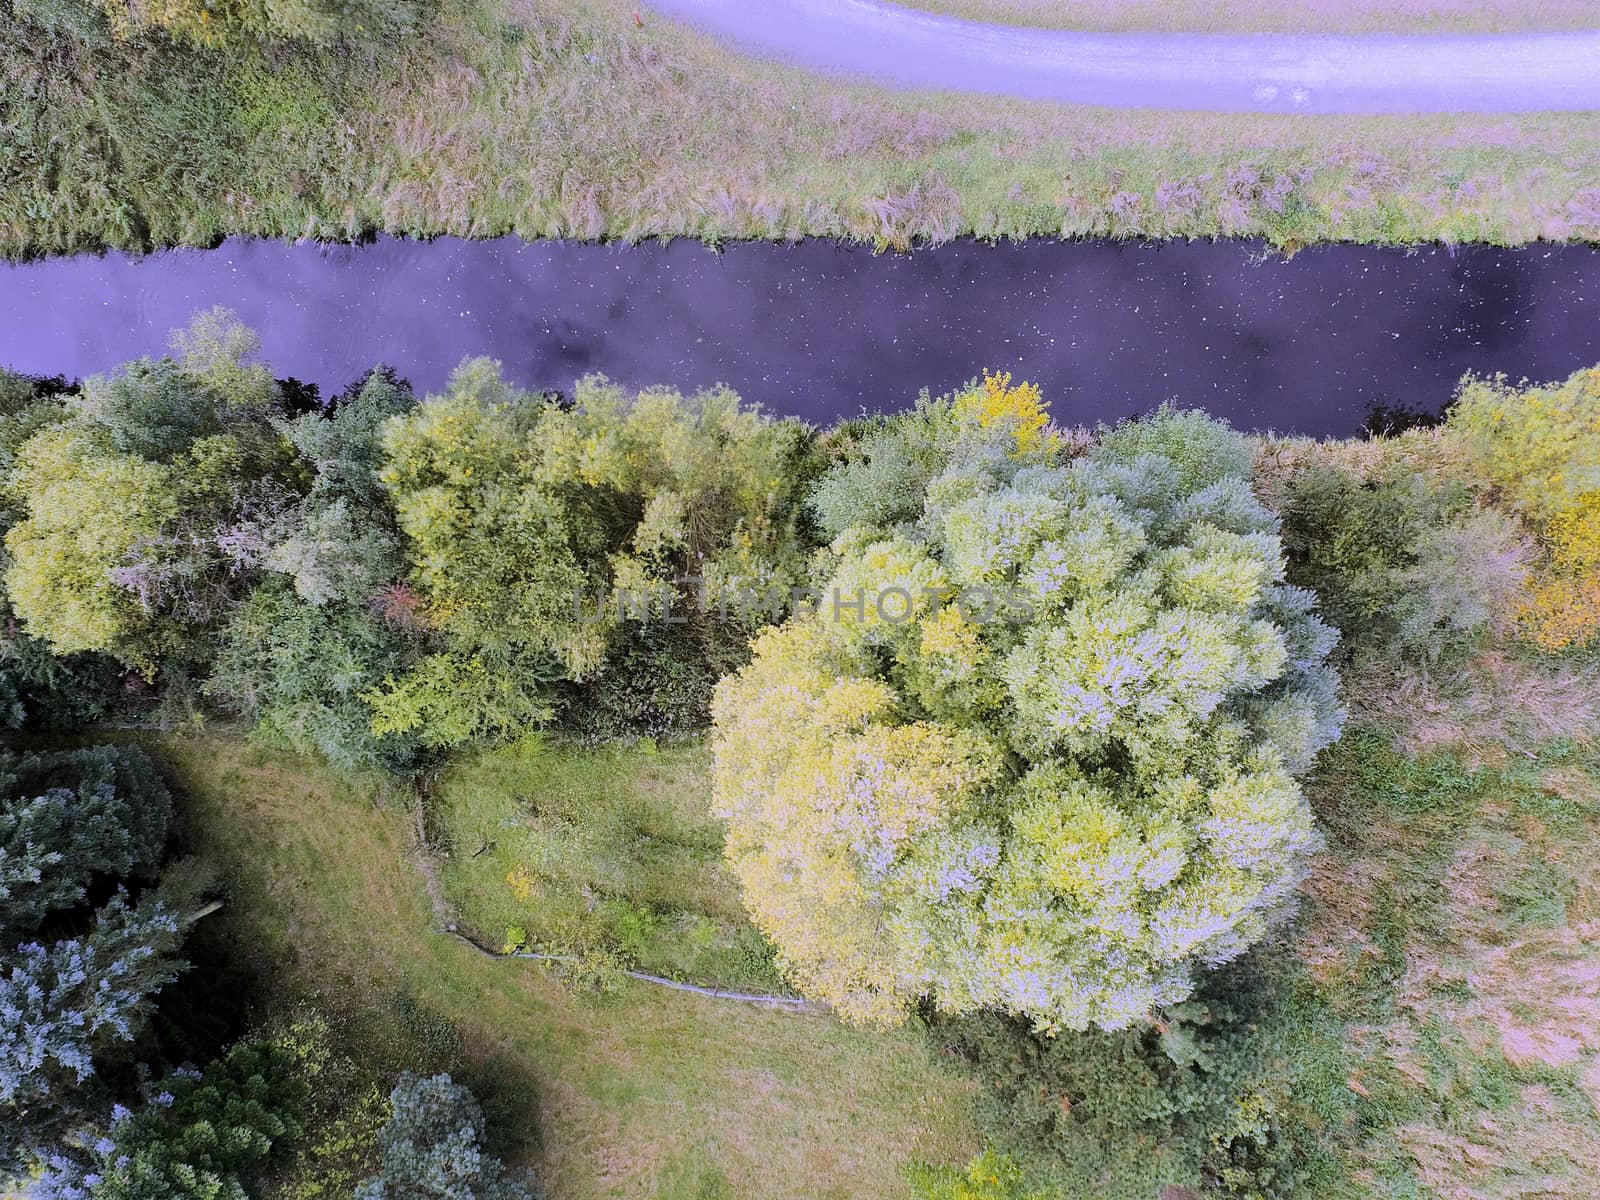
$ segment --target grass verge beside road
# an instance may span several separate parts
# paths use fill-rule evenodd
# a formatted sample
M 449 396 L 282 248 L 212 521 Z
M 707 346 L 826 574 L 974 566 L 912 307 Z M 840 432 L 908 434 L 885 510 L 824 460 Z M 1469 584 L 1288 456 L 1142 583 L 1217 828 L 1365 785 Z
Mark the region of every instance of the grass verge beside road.
M 1321 34 L 1461 34 L 1576 31 L 1600 27 L 1600 15 L 1587 0 L 1371 0 L 1234 0 L 1224 5 L 1205 0 L 889 0 L 903 6 L 976 21 L 1063 30 L 1132 33 L 1159 32 Z
M 98 248 L 207 244 L 231 234 L 342 239 L 382 229 L 395 234 L 607 238 L 849 238 L 893 246 L 971 235 L 982 237 L 1260 237 L 1283 249 L 1331 239 L 1386 243 L 1600 239 L 1600 115 L 1315 117 L 1116 112 L 974 96 L 897 92 L 746 59 L 689 30 L 636 11 L 623 0 L 461 0 L 410 42 L 373 51 L 293 49 L 180 50 L 158 43 L 93 51 L 0 14 L 0 146 L 0 249 L 12 257 Z

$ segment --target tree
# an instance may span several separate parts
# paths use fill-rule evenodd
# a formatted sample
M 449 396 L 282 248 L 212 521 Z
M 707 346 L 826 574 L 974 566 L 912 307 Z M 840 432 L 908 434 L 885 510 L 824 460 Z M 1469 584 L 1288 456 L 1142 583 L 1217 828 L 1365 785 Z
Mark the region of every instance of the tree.
M 136 1111 L 119 1107 L 105 1132 L 91 1140 L 84 1157 L 56 1155 L 38 1193 L 43 1200 L 249 1200 L 249 1185 L 278 1147 L 300 1136 L 309 1091 L 299 1058 L 284 1040 L 257 1040 L 238 1043 L 202 1071 L 181 1068 L 150 1088 L 144 1102 Z
M 667 390 L 630 396 L 599 378 L 581 381 L 570 407 L 512 389 L 489 360 L 473 360 L 456 371 L 447 390 L 387 426 L 384 480 L 412 550 L 411 582 L 448 644 L 371 697 L 380 730 L 413 731 L 441 746 L 548 718 L 554 681 L 594 679 L 617 644 L 640 622 L 615 602 L 621 593 L 659 619 L 668 603 L 696 618 L 694 575 L 712 597 L 738 589 L 787 591 L 801 576 L 800 489 L 808 440 L 799 424 L 767 419 L 724 389 L 685 397 Z
M 757 924 L 771 937 L 792 980 L 851 1019 L 892 1024 L 921 995 L 949 1013 L 989 1008 L 1023 1014 L 1041 1030 L 1125 1027 L 1190 993 L 1195 971 L 1234 959 L 1260 937 L 1294 891 L 1317 837 L 1295 776 L 1336 734 L 1342 719 L 1326 659 L 1334 635 L 1312 615 L 1310 595 L 1282 584 L 1284 566 L 1274 520 L 1233 470 L 1248 459 L 1243 439 L 1218 425 L 1168 411 L 1069 464 L 1037 417 L 1037 393 L 1000 379 L 912 415 L 936 428 L 942 463 L 915 510 L 909 505 L 839 535 L 821 605 L 758 637 L 752 664 L 720 684 L 715 703 L 716 811 L 729 822 L 727 853 Z M 1197 428 L 1212 447 L 1193 453 Z
M 93 377 L 66 404 L 65 418 L 42 426 L 17 447 L 7 483 L 24 516 L 6 534 L 5 588 L 29 632 L 48 641 L 56 652 L 104 651 L 151 674 L 164 656 L 191 660 L 204 650 L 195 637 L 219 621 L 268 548 L 267 531 L 292 498 L 291 451 L 271 422 L 276 387 L 267 372 L 240 357 L 253 352 L 255 337 L 225 313 L 213 310 L 175 339 L 184 359 L 139 360 L 108 376 Z
M 402 1075 L 391 1095 L 392 1116 L 380 1137 L 383 1164 L 380 1175 L 365 1182 L 357 1192 L 357 1200 L 531 1200 L 529 1189 L 508 1173 L 500 1161 L 484 1150 L 485 1123 L 480 1109 L 471 1092 L 444 1073 L 427 1079 L 408 1072 Z
M 267 577 L 233 612 L 218 639 L 218 656 L 204 690 L 254 722 L 256 734 L 269 743 L 322 754 L 341 767 L 407 768 L 418 749 L 418 738 L 409 732 L 381 738 L 373 729 L 371 710 L 363 698 L 390 677 L 407 675 L 426 649 L 426 626 L 392 603 L 401 591 L 407 553 L 390 499 L 378 476 L 383 460 L 381 432 L 388 421 L 410 410 L 415 402 L 409 388 L 386 370 L 374 370 L 335 400 L 330 413 L 310 412 L 281 424 L 311 480 L 305 495 L 278 522 L 263 562 Z
M 180 875 L 169 877 L 167 886 L 132 906 L 121 892 L 99 911 L 89 932 L 50 943 L 27 942 L 0 959 L 0 1100 L 0 1109 L 20 1126 L 35 1121 L 70 1099 L 72 1092 L 94 1074 L 96 1058 L 119 1044 L 131 1042 L 149 1013 L 154 995 L 188 965 L 180 957 L 184 931 L 193 915 L 194 880 Z
M 16 754 L 0 751 L 0 935 L 14 938 L 37 929 L 47 914 L 83 903 L 91 881 L 101 877 L 121 879 L 152 874 L 161 857 L 172 810 L 171 797 L 146 755 L 136 748 L 101 746 L 45 753 Z

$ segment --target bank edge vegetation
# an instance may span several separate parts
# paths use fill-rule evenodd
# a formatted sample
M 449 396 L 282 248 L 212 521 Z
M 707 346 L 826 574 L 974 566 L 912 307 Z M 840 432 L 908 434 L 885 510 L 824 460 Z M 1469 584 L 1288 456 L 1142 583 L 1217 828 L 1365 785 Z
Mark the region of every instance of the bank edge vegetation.
M 1060 430 L 1035 387 L 988 373 L 957 393 L 821 431 L 768 415 L 726 390 L 629 392 L 589 377 L 569 397 L 520 391 L 489 360 L 466 361 L 441 394 L 423 397 L 380 367 L 328 402 L 257 363 L 252 333 L 215 309 L 175 336 L 173 353 L 76 384 L 6 375 L 0 397 L 4 605 L 0 713 L 16 729 L 183 727 L 230 715 L 262 742 L 386 783 L 453 847 L 434 899 L 482 938 L 560 955 L 581 1015 L 640 966 L 702 983 L 800 989 L 850 1024 L 913 1028 L 980 1082 L 973 1114 L 991 1146 L 967 1168 L 915 1165 L 906 1178 L 923 1197 L 1145 1195 L 1162 1185 L 1228 1195 L 1418 1193 L 1467 1121 L 1491 1117 L 1550 1140 L 1528 1164 L 1497 1161 L 1488 1184 L 1593 1167 L 1595 1046 L 1511 1009 L 1492 1048 L 1461 1014 L 1483 984 L 1428 983 L 1457 1006 L 1414 1027 L 1417 945 L 1470 865 L 1507 858 L 1500 939 L 1558 975 L 1567 950 L 1524 943 L 1520 930 L 1567 931 L 1595 902 L 1579 848 L 1596 814 L 1593 720 L 1600 596 L 1600 370 L 1537 388 L 1468 378 L 1441 421 L 1361 443 L 1248 438 L 1199 413 L 1169 410 L 1105 431 Z M 365 1196 L 520 1196 L 526 1182 L 487 1152 L 477 1103 L 442 1073 L 375 1080 L 341 1048 L 334 1014 L 304 993 L 197 1056 L 169 1031 L 187 942 L 202 934 L 229 888 L 183 846 L 225 841 L 222 829 L 172 836 L 174 800 L 148 754 L 200 779 L 177 734 L 88 745 L 75 733 L 56 749 L 4 754 L 0 1083 L 7 1165 L 47 1196 L 320 1195 L 335 1176 Z M 417 1067 L 457 1061 L 457 1027 L 404 1001 Z M 743 587 L 817 594 L 786 614 L 696 602 Z M 1326 839 L 1368 895 L 1326 896 Z M 1528 689 L 1518 719 L 1481 695 L 1509 680 Z M 1433 1067 L 1409 1067 L 1396 1039 L 1421 1037 Z M 784 1181 L 743 1176 L 739 1194 L 786 1195 Z M 653 601 L 645 610 L 573 603 L 619 593 Z M 1406 687 L 1435 694 L 1403 721 L 1394 706 Z M 1378 1028 L 1397 1077 L 1359 1045 Z M 189 802 L 226 824 L 232 797 Z M 979 592 L 1009 597 L 1001 613 L 969 607 Z M 716 1162 L 695 1178 L 724 1195 Z M 338 1115 L 336 1148 L 312 1135 Z M 1394 859 L 1425 836 L 1437 851 Z
M 127 5 L 119 0 L 8 0 L 0 6 L 0 250 L 13 257 L 101 248 L 209 244 L 231 234 L 346 239 L 372 234 L 618 238 L 849 238 L 889 247 L 958 237 L 1258 237 L 1285 249 L 1320 241 L 1498 243 L 1600 238 L 1600 140 L 1594 114 L 1320 117 L 1124 112 L 874 88 L 743 59 L 706 38 L 619 0 L 450 0 L 394 6 L 335 0 Z

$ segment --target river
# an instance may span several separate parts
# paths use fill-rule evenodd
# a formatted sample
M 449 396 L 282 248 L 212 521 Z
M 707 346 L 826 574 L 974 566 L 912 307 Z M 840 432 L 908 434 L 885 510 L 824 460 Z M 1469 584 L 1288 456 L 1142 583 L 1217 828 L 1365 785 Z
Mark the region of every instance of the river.
M 384 237 L 362 246 L 234 240 L 213 249 L 61 258 L 0 266 L 0 363 L 28 373 L 86 375 L 164 348 L 169 331 L 209 305 L 228 305 L 259 332 L 273 370 L 334 391 L 380 361 L 423 388 L 437 390 L 463 356 L 491 354 L 522 384 L 567 389 L 578 375 L 598 370 L 627 385 L 725 383 L 771 410 L 824 423 L 847 414 L 908 405 L 922 387 L 945 391 L 991 367 L 1039 382 L 1062 423 L 1095 423 L 1145 411 L 1166 400 L 1203 407 L 1248 429 L 1340 436 L 1358 431 L 1373 404 L 1438 409 L 1466 371 L 1548 380 L 1600 361 L 1600 252 L 1584 245 L 1399 249 L 1335 245 L 1311 248 L 1287 259 L 1243 243 L 959 242 L 902 255 L 823 243 L 730 245 L 718 251 L 691 240 L 633 246 L 503 240 L 415 242 Z

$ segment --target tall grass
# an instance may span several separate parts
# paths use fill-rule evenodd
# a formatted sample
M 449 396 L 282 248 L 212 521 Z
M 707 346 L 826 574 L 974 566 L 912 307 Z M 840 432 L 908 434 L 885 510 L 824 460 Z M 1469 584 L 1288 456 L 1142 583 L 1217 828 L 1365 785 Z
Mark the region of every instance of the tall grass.
M 1359 118 L 1116 112 L 991 98 L 891 91 L 745 59 L 621 0 L 460 0 L 424 33 L 380 49 L 279 47 L 180 52 L 155 42 L 93 51 L 0 14 L 0 250 L 12 257 L 96 247 L 208 243 L 230 233 L 345 238 L 378 228 L 409 235 L 756 238 L 841 237 L 894 246 L 961 236 L 1260 237 L 1282 248 L 1323 240 L 1493 242 L 1600 237 L 1600 117 L 1590 114 Z

